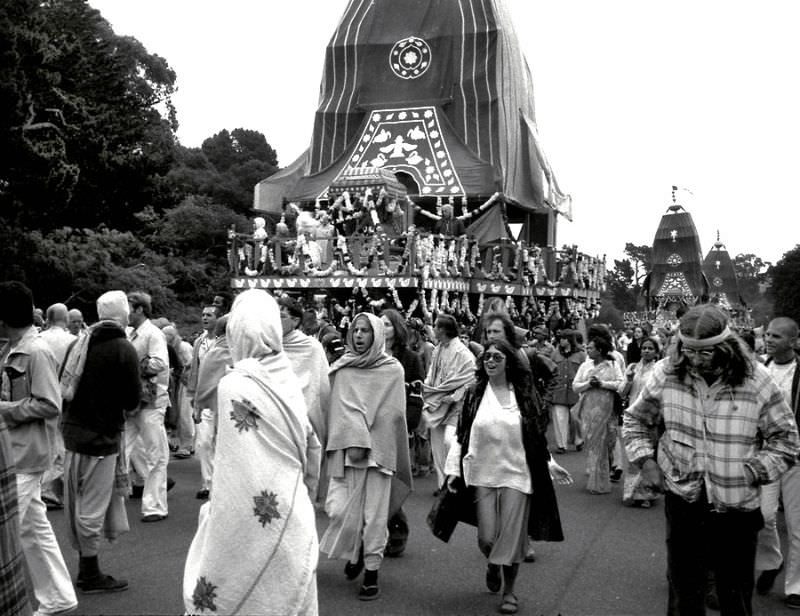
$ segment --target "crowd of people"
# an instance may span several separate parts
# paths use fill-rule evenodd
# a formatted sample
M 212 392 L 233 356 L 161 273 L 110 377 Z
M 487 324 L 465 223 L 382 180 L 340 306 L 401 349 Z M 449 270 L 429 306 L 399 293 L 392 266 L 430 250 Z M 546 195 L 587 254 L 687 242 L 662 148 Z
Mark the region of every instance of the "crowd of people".
M 230 298 L 221 292 L 202 307 L 202 333 L 190 344 L 167 319 L 156 319 L 147 292 L 111 290 L 96 299 L 98 321 L 90 326 L 63 304 L 53 304 L 37 319 L 32 294 L 21 282 L 0 282 L 0 362 L 3 366 L 0 404 L 0 614 L 62 614 L 77 608 L 79 594 L 125 591 L 129 584 L 100 568 L 99 544 L 129 530 L 125 499 L 141 499 L 141 523 L 158 523 L 169 517 L 169 458 L 200 460 L 196 497 L 203 501 L 184 569 L 183 594 L 186 613 L 317 614 L 316 570 L 319 554 L 344 561 L 344 578 L 361 579 L 357 599 L 368 602 L 381 597 L 379 574 L 385 558 L 402 555 L 411 531 L 403 506 L 416 477 L 435 472 L 438 500 L 457 493 L 477 529 L 477 547 L 486 559 L 485 588 L 500 595 L 499 613 L 514 614 L 520 607 L 515 582 L 522 562 L 535 560 L 532 542 L 564 540 L 555 486 L 574 482 L 558 460 L 579 451 L 585 460 L 585 489 L 600 498 L 622 481 L 622 503 L 645 510 L 662 501 L 666 517 L 670 614 L 700 614 L 709 606 L 726 614 L 752 614 L 752 592 L 769 593 L 785 563 L 785 605 L 800 609 L 800 476 L 794 465 L 800 451 L 796 414 L 800 406 L 800 366 L 797 322 L 779 316 L 764 329 L 761 355 L 717 305 L 696 306 L 662 327 L 642 322 L 618 332 L 599 322 L 551 329 L 551 323 L 516 324 L 502 300 L 488 301 L 473 329 L 443 311 L 427 323 L 389 308 L 355 314 L 344 332 L 293 297 L 252 289 Z M 47 517 L 47 508 L 64 508 L 79 569 L 73 582 Z M 782 550 L 775 524 L 782 501 L 789 543 Z M 327 522 L 318 537 L 316 517 L 324 512 Z

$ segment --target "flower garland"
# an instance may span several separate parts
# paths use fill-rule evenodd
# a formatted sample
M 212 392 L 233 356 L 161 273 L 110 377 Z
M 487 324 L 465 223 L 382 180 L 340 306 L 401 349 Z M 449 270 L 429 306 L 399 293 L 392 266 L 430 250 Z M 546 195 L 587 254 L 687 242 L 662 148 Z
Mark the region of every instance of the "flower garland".
M 501 196 L 501 192 L 496 192 L 485 202 L 476 208 L 470 211 L 466 210 L 466 206 L 462 198 L 462 216 L 455 217 L 459 220 L 466 220 L 479 214 L 484 211 L 498 200 Z M 437 197 L 436 207 L 437 211 L 436 213 L 429 212 L 409 199 L 413 206 L 415 212 L 425 216 L 433 220 L 437 221 L 441 219 L 441 212 L 442 202 L 441 197 Z
M 478 303 L 476 315 L 477 318 L 481 318 L 483 311 L 485 297 L 484 299 L 484 293 L 480 293 Z
M 461 306 L 468 323 L 472 323 L 476 321 L 476 317 L 471 311 L 468 293 L 464 292 L 461 299 Z

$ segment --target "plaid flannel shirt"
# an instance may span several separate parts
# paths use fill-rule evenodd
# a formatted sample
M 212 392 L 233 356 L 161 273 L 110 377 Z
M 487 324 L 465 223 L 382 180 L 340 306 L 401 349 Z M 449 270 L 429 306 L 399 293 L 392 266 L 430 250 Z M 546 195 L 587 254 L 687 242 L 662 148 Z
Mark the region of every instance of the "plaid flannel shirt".
M 709 387 L 703 378 L 688 374 L 682 383 L 666 359 L 657 364 L 651 377 L 624 415 L 623 436 L 628 456 L 632 463 L 641 464 L 648 458 L 655 457 L 656 445 L 652 440 L 653 428 L 660 426 L 664 430 L 657 447 L 657 461 L 664 474 L 665 488 L 690 502 L 698 500 L 704 484 L 708 498 L 716 510 L 753 510 L 759 507 L 759 485 L 776 481 L 795 461 L 800 451 L 800 441 L 794 416 L 777 385 L 762 365 L 756 364 L 753 372 L 742 385 L 732 388 L 718 381 Z M 755 478 L 754 485 L 747 480 L 746 466 Z
M 12 451 L 7 428 L 4 421 L 0 417 L 0 614 L 7 616 L 28 615 L 32 613 L 27 593 L 24 557 L 21 549 L 16 486 L 16 476 Z

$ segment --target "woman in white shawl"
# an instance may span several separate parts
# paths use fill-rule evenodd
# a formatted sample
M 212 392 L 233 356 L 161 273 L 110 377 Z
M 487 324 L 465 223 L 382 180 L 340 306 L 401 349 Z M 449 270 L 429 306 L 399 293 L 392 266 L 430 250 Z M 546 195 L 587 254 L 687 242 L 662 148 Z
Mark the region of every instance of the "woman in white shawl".
M 299 384 L 282 349 L 282 329 L 277 302 L 263 290 L 248 290 L 236 297 L 226 330 L 234 367 L 218 384 L 219 420 L 211 500 L 200 509 L 199 526 L 187 556 L 183 586 L 186 613 L 207 614 L 314 615 L 318 613 L 316 582 L 318 547 L 313 500 L 319 473 L 320 447 L 307 416 L 306 407 Z
M 398 509 L 411 487 L 411 477 L 405 411 L 405 387 L 404 370 L 397 359 L 386 354 L 384 350 L 385 338 L 383 321 L 373 314 L 361 313 L 355 317 L 347 335 L 347 352 L 331 366 L 330 373 L 332 381 L 330 410 L 328 418 L 327 465 L 330 481 L 326 507 L 330 523 L 320 542 L 322 551 L 332 558 L 349 559 L 344 569 L 347 579 L 354 580 L 365 569 L 364 579 L 358 597 L 366 601 L 379 598 L 378 571 L 382 561 L 388 537 L 387 524 L 391 509 Z

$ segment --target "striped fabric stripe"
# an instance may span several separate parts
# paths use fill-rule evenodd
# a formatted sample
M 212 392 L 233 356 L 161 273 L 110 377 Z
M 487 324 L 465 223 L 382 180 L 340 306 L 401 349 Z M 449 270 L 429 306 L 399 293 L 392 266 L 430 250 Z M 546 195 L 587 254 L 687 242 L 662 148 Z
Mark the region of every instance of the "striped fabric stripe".
M 16 481 L 12 450 L 5 422 L 0 418 L 0 614 L 7 616 L 15 616 L 19 614 L 30 614 L 30 607 L 26 587 L 25 564 L 20 542 Z
M 387 23 L 383 11 L 390 12 L 392 0 L 350 0 L 327 48 L 320 97 L 310 151 L 308 174 L 312 175 L 326 170 L 348 152 L 346 148 L 356 139 L 368 110 L 358 107 L 360 85 L 375 76 L 370 73 L 382 68 L 377 56 L 365 56 L 370 53 L 380 54 L 393 36 L 397 39 L 413 35 L 434 40 L 440 46 L 438 55 L 431 59 L 435 68 L 427 73 L 428 79 L 437 68 L 443 79 L 456 81 L 428 87 L 426 96 L 433 96 L 438 87 L 442 97 L 452 96 L 452 102 L 441 109 L 466 147 L 479 158 L 493 165 L 502 179 L 501 190 L 510 198 L 529 205 L 541 205 L 542 196 L 537 175 L 538 154 L 528 145 L 527 126 L 523 126 L 523 116 L 535 122 L 532 78 L 519 46 L 507 0 L 460 0 L 409 3 L 414 10 L 402 23 Z M 368 99 L 374 107 L 420 106 L 421 100 L 404 100 L 387 87 L 385 101 Z M 435 67 L 437 59 L 459 65 Z M 385 70 L 390 70 L 387 56 Z M 368 71 L 360 65 L 373 67 Z

